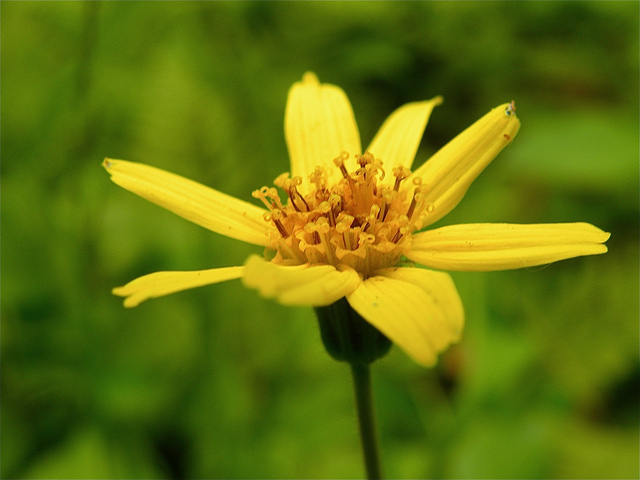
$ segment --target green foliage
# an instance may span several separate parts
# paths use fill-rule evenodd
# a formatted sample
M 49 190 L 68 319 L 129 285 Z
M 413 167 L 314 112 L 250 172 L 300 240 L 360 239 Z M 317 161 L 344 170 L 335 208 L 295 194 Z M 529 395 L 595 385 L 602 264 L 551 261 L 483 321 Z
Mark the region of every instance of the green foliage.
M 126 311 L 109 290 L 149 271 L 198 269 L 238 265 L 256 248 L 212 234 L 112 185 L 100 164 L 105 156 L 143 162 L 175 172 L 251 202 L 250 193 L 289 168 L 282 126 L 287 89 L 309 69 L 322 80 L 342 86 L 351 98 L 365 146 L 387 115 L 401 104 L 442 94 L 446 102 L 433 113 L 416 165 L 495 105 L 514 99 L 523 125 L 514 143 L 481 176 L 457 209 L 440 222 L 590 222 L 612 233 L 608 254 L 521 271 L 454 275 L 467 311 L 463 342 L 447 352 L 434 370 L 421 369 L 396 349 L 372 366 L 385 474 L 401 478 L 629 478 L 638 476 L 638 2 L 3 2 L 1 19 L 2 335 L 1 476 L 5 478 L 354 478 L 363 474 L 348 368 L 325 354 L 312 310 L 287 308 L 262 300 L 235 281 L 177 294 Z

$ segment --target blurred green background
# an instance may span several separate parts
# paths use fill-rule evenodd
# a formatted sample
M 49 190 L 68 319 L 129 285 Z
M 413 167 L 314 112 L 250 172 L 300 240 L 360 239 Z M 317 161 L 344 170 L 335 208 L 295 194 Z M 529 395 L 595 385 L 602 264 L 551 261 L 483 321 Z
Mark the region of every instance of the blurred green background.
M 446 353 L 435 369 L 421 369 L 396 348 L 373 368 L 385 474 L 397 478 L 638 478 L 638 262 L 638 28 L 639 2 L 245 2 L 1 2 L 2 346 L 2 478 L 324 478 L 361 477 L 363 471 L 348 368 L 330 359 L 323 350 L 311 308 L 286 308 L 262 299 L 236 281 L 168 296 L 127 311 L 109 290 L 142 274 L 160 270 L 189 270 L 238 265 L 259 249 L 206 231 L 115 186 L 100 165 L 105 156 L 142 162 L 170 170 L 251 202 L 251 192 L 289 168 L 282 124 L 288 87 L 310 69 L 323 81 L 340 85 L 351 98 L 365 146 L 389 113 L 401 104 L 442 94 L 446 102 L 432 114 L 416 165 L 492 107 L 515 99 L 522 126 L 517 138 L 477 180 L 462 203 L 438 225 L 466 222 L 590 222 L 612 233 L 608 253 L 520 271 L 453 274 L 468 314 L 464 340 Z

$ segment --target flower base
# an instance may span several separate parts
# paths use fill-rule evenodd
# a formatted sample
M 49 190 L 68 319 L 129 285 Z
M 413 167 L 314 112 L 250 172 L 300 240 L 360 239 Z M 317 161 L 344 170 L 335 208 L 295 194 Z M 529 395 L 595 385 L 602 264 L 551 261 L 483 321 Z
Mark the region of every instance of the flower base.
M 391 347 L 392 343 L 386 336 L 365 320 L 351 307 L 346 299 L 343 298 L 327 307 L 314 307 L 318 319 L 322 341 L 327 351 L 335 360 L 348 362 L 353 365 L 367 365 L 387 354 Z

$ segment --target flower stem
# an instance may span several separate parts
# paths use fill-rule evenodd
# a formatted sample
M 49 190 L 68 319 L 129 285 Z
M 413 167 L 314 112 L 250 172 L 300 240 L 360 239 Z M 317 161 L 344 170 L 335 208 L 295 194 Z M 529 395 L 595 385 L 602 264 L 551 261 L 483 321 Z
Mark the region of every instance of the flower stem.
M 351 367 L 354 385 L 359 426 L 367 476 L 368 480 L 381 479 L 381 475 L 376 428 L 372 396 L 370 365 L 351 363 Z

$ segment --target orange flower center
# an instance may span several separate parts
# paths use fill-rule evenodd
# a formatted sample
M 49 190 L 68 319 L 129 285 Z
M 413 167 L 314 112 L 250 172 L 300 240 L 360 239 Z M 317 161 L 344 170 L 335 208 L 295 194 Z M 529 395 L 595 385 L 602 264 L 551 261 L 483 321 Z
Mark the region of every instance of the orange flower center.
M 421 227 L 423 214 L 433 211 L 434 206 L 425 200 L 428 189 L 419 177 L 412 177 L 413 189 L 400 188 L 401 184 L 411 176 L 411 171 L 404 167 L 397 167 L 392 171 L 395 178 L 393 185 L 381 185 L 385 175 L 381 162 L 368 152 L 355 156 L 359 167 L 353 174 L 348 172 L 344 162 L 349 158 L 349 153 L 344 152 L 333 161 L 343 176 L 336 184 L 328 185 L 328 173 L 320 165 L 308 176 L 309 193 L 303 194 L 299 189 L 303 182 L 301 177 L 290 178 L 289 173 L 281 174 L 273 183 L 287 194 L 288 200 L 283 204 L 276 188 L 263 187 L 253 192 L 253 196 L 260 199 L 269 209 L 263 218 L 275 226 L 271 234 L 272 248 L 276 253 L 272 261 L 283 264 L 316 264 L 347 265 L 359 272 L 366 278 L 378 269 L 397 265 L 411 238 L 411 233 Z

